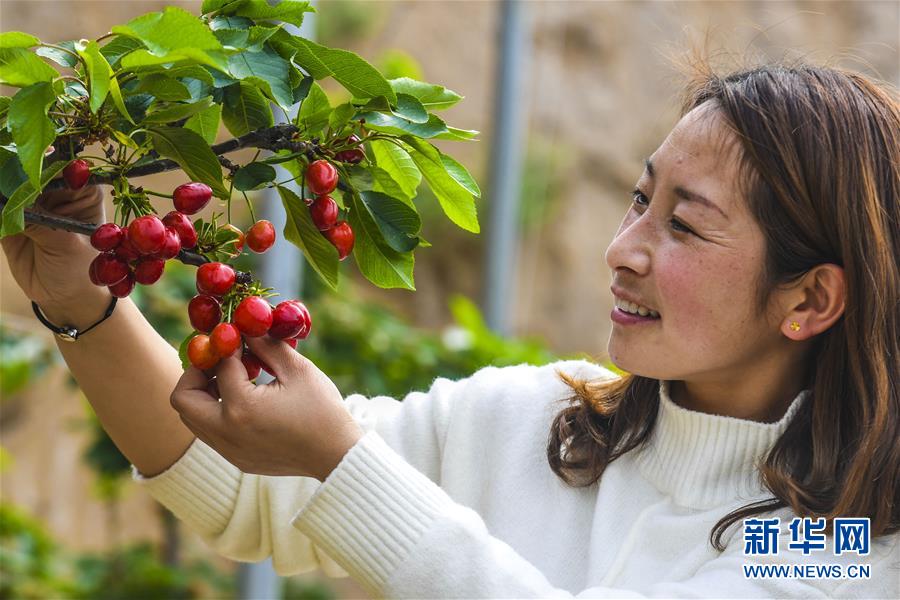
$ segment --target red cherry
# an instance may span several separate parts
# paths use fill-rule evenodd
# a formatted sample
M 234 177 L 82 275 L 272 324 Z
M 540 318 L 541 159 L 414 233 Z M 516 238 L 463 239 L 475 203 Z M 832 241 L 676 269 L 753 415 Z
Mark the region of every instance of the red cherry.
M 292 348 L 295 350 L 299 340 L 295 338 L 291 338 L 289 339 L 282 340 L 286 343 Z
M 212 296 L 204 294 L 200 294 L 193 297 L 189 303 L 188 308 L 189 321 L 195 330 L 205 333 L 210 333 L 213 329 L 221 320 L 222 314 L 221 307 L 218 301 Z
M 267 333 L 272 323 L 272 309 L 266 300 L 258 296 L 250 296 L 241 301 L 235 310 L 233 316 L 233 322 L 242 333 L 249 337 L 258 337 Z
M 66 166 L 63 170 L 63 177 L 67 185 L 71 189 L 76 190 L 85 186 L 90 177 L 90 164 L 86 161 L 82 159 L 75 159 Z
M 241 346 L 242 340 L 241 334 L 237 327 L 231 323 L 220 323 L 213 328 L 210 337 L 210 342 L 213 352 L 222 359 L 231 355 Z
M 338 181 L 338 171 L 332 164 L 325 160 L 316 160 L 309 165 L 306 171 L 306 184 L 315 195 L 323 195 L 331 193 L 336 188 Z
M 91 282 L 95 285 L 100 286 L 106 285 L 100 281 L 97 274 L 97 264 L 96 260 L 92 260 L 89 267 L 89 277 Z
M 304 327 L 298 334 L 293 337 L 297 340 L 302 340 L 307 338 L 311 331 L 311 327 L 312 323 L 310 314 L 305 305 L 299 301 L 295 301 L 299 306 L 304 314 Z
M 218 362 L 219 358 L 212 349 L 210 338 L 204 334 L 198 334 L 191 339 L 188 344 L 187 352 L 189 360 L 193 366 L 199 369 L 204 370 L 213 368 Z
M 262 363 L 256 356 L 245 351 L 241 356 L 241 360 L 247 371 L 249 380 L 253 380 L 257 378 L 262 368 Z
M 145 285 L 151 285 L 160 279 L 163 273 L 165 265 L 165 260 L 149 257 L 143 257 L 137 263 L 134 270 L 134 277 L 136 282 Z
M 173 192 L 173 200 L 174 206 L 177 211 L 187 215 L 191 215 L 197 213 L 208 203 L 212 196 L 212 191 L 210 187 L 204 183 L 194 182 L 179 185 Z
M 186 249 L 194 248 L 198 240 L 198 235 L 193 224 L 187 216 L 180 212 L 176 211 L 171 211 L 164 216 L 162 220 L 164 225 L 175 230 L 178 234 L 181 244 L 181 248 Z
M 324 231 L 333 228 L 337 222 L 339 213 L 339 208 L 336 202 L 328 194 L 317 198 L 310 207 L 310 215 L 313 222 L 320 231 Z
M 140 258 L 140 254 L 131 241 L 128 228 L 123 228 L 123 239 L 120 245 L 115 250 L 115 255 L 127 262 L 135 261 Z
M 281 339 L 294 338 L 308 328 L 307 321 L 309 314 L 306 308 L 301 302 L 294 300 L 289 300 L 279 303 L 272 312 L 272 323 L 268 333 L 270 336 Z
M 133 290 L 135 286 L 135 279 L 133 274 L 130 270 L 124 279 L 117 283 L 108 287 L 111 294 L 119 298 L 123 298 L 129 295 Z
M 116 256 L 112 253 L 100 253 L 92 262 L 93 267 L 98 281 L 103 285 L 111 286 L 118 283 L 127 277 L 130 271 L 128 264 Z
M 165 243 L 166 229 L 161 220 L 157 217 L 153 215 L 146 215 L 136 218 L 128 227 L 129 234 L 128 236 L 130 241 L 138 252 L 143 255 L 151 255 L 160 251 L 163 247 Z
M 237 235 L 237 239 L 232 242 L 236 253 L 239 254 L 241 253 L 244 247 L 245 243 L 245 238 L 244 234 L 240 229 L 235 226 L 231 224 L 226 224 L 220 229 L 224 230 L 228 230 L 233 232 Z
M 118 247 L 121 243 L 124 237 L 123 229 L 114 223 L 104 223 L 97 228 L 90 236 L 90 242 L 93 247 L 100 251 L 111 251 Z
M 251 251 L 258 253 L 263 253 L 270 249 L 275 242 L 276 236 L 274 225 L 269 220 L 259 220 L 247 230 L 246 237 L 246 242 Z
M 335 158 L 339 161 L 354 164 L 358 164 L 365 158 L 365 154 L 363 150 L 359 148 L 355 148 L 353 149 L 346 150 L 336 153 Z
M 171 259 L 178 255 L 181 249 L 181 241 L 179 236 L 175 229 L 166 226 L 165 233 L 165 240 L 163 246 L 158 252 L 153 255 L 154 258 L 159 258 L 165 260 Z
M 339 221 L 333 228 L 323 231 L 323 235 L 337 248 L 339 255 L 339 260 L 343 260 L 351 253 L 354 243 L 354 234 L 350 225 L 345 221 Z
M 228 265 L 218 262 L 212 262 L 201 265 L 198 269 L 196 277 L 196 286 L 198 291 L 202 294 L 208 294 L 216 296 L 221 296 L 227 293 L 235 283 L 236 275 L 234 269 Z

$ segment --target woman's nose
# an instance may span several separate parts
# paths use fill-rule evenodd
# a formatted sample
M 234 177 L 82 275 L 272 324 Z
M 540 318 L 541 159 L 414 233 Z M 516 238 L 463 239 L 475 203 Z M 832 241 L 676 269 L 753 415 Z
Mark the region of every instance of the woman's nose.
M 646 229 L 645 219 L 628 214 L 625 218 L 616 235 L 606 251 L 605 258 L 610 269 L 614 272 L 623 268 L 628 269 L 640 275 L 646 274 L 649 270 L 651 257 L 650 240 L 649 233 Z

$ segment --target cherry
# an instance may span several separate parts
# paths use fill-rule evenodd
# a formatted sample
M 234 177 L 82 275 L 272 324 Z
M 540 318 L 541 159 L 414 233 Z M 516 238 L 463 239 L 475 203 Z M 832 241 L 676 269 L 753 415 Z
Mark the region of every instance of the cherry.
M 313 222 L 320 231 L 324 231 L 333 228 L 337 222 L 339 213 L 339 208 L 336 202 L 329 195 L 324 195 L 317 198 L 310 207 L 310 214 Z
M 165 260 L 151 257 L 143 257 L 137 263 L 134 270 L 134 278 L 136 282 L 145 285 L 151 285 L 160 279 L 163 273 L 165 265 Z
M 296 349 L 299 340 L 295 338 L 284 339 L 283 341 L 288 344 L 291 348 Z
M 232 243 L 234 247 L 235 253 L 240 254 L 243 250 L 245 243 L 245 238 L 244 234 L 240 229 L 230 223 L 225 225 L 220 229 L 232 231 L 238 236 Z
M 181 248 L 186 249 L 194 248 L 198 240 L 198 235 L 193 224 L 187 216 L 180 212 L 176 211 L 171 211 L 164 216 L 162 220 L 165 226 L 173 229 L 178 233 L 181 244 Z
M 89 269 L 89 277 L 91 282 L 95 285 L 100 286 L 106 285 L 102 282 L 100 280 L 97 273 L 97 261 L 93 260 L 90 264 Z
M 90 164 L 86 161 L 82 159 L 75 159 L 66 166 L 63 170 L 63 177 L 67 185 L 71 189 L 76 190 L 82 188 L 88 181 L 90 177 Z
M 325 160 L 320 159 L 313 162 L 307 167 L 305 183 L 315 195 L 323 195 L 331 193 L 336 188 L 338 181 L 338 171 L 332 164 Z
M 270 249 L 275 242 L 276 236 L 274 225 L 269 220 L 259 220 L 247 230 L 246 237 L 246 242 L 251 251 L 258 253 L 263 253 Z
M 181 241 L 179 235 L 174 228 L 166 227 L 165 230 L 165 240 L 163 246 L 158 252 L 153 255 L 155 258 L 159 258 L 165 260 L 171 259 L 178 255 L 181 249 Z
M 338 141 L 339 146 L 350 144 L 356 144 L 355 147 L 336 153 L 335 158 L 340 161 L 353 164 L 357 164 L 365 158 L 365 152 L 357 145 L 360 141 L 359 137 L 355 135 L 351 135 L 349 138 L 345 138 Z
M 231 355 L 241 346 L 242 340 L 241 334 L 237 327 L 231 323 L 220 323 L 213 328 L 209 337 L 211 346 L 214 353 L 222 359 Z
M 200 294 L 193 297 L 189 303 L 188 308 L 189 319 L 192 326 L 198 331 L 205 333 L 210 333 L 213 329 L 221 320 L 222 314 L 221 307 L 218 301 L 212 296 L 204 294 Z
M 221 296 L 227 293 L 235 283 L 236 275 L 234 269 L 228 265 L 218 262 L 204 263 L 198 268 L 196 278 L 196 286 L 198 291 L 202 294 L 208 294 L 216 296 Z
M 100 253 L 92 262 L 93 267 L 98 281 L 103 285 L 111 286 L 120 282 L 129 274 L 130 269 L 127 263 L 111 253 Z
M 125 278 L 115 284 L 107 287 L 111 294 L 119 298 L 123 298 L 129 295 L 133 290 L 135 286 L 135 279 L 133 274 L 130 270 Z
M 272 310 L 270 306 L 266 300 L 258 296 L 249 296 L 241 301 L 235 310 L 233 316 L 233 322 L 242 333 L 249 337 L 258 337 L 267 333 L 273 321 Z
M 280 303 L 276 306 L 272 313 L 272 322 L 271 327 L 268 332 L 270 336 L 280 339 L 294 338 L 308 328 L 308 322 L 309 314 L 305 306 L 300 302 L 296 300 L 288 300 Z
M 297 335 L 293 336 L 293 340 L 302 340 L 307 338 L 311 331 L 311 317 L 309 312 L 304 304 L 298 301 L 296 301 L 304 315 L 304 327 Z M 295 343 L 293 347 L 297 347 Z
M 257 378 L 262 368 L 262 363 L 256 356 L 246 351 L 241 355 L 241 360 L 247 371 L 249 380 L 253 380 Z
M 118 247 L 121 243 L 124 236 L 123 229 L 114 223 L 104 223 L 97 228 L 90 236 L 90 242 L 93 247 L 100 251 L 111 251 Z
M 173 192 L 173 200 L 174 206 L 177 211 L 187 215 L 191 215 L 197 213 L 208 203 L 212 196 L 212 191 L 210 187 L 204 183 L 194 182 L 179 185 Z
M 123 239 L 120 245 L 115 250 L 115 255 L 127 262 L 136 261 L 140 256 L 140 254 L 131 241 L 128 228 L 123 228 Z
M 210 339 L 206 334 L 198 334 L 191 339 L 188 344 L 187 352 L 189 360 L 193 366 L 199 369 L 204 370 L 213 368 L 218 362 L 219 358 L 213 350 Z
M 350 253 L 354 244 L 354 234 L 350 225 L 345 221 L 339 221 L 333 228 L 323 231 L 323 235 L 337 248 L 339 255 L 339 260 L 344 260 Z
M 128 238 L 136 250 L 143 255 L 150 255 L 159 252 L 163 247 L 165 243 L 165 227 L 160 219 L 153 215 L 144 215 L 132 221 L 128 228 Z

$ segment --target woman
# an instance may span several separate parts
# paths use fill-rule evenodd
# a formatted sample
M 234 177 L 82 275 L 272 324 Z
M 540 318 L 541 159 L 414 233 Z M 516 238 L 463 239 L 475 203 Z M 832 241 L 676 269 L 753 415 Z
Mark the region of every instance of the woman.
M 900 391 L 897 384 L 900 349 L 900 228 L 900 113 L 896 99 L 859 74 L 824 68 L 767 66 L 719 78 L 703 69 L 688 88 L 681 121 L 646 162 L 632 204 L 606 254 L 616 300 L 608 351 L 612 362 L 632 375 L 620 378 L 588 361 L 483 369 L 460 382 L 438 378 L 427 392 L 413 392 L 403 400 L 342 395 L 314 365 L 279 341 L 249 339 L 250 349 L 275 369 L 277 383 L 254 387 L 237 357 L 224 360 L 214 373 L 216 387 L 196 368 L 182 373 L 176 355 L 127 300 L 93 332 L 59 348 L 108 432 L 135 467 L 135 479 L 225 556 L 250 562 L 272 556 L 276 571 L 286 575 L 321 567 L 332 576 L 350 574 L 377 597 L 813 596 L 900 597 Z M 17 281 L 54 322 L 85 326 L 101 315 L 109 299 L 82 276 L 93 254 L 83 237 L 31 228 L 3 244 Z M 100 194 L 95 190 L 70 198 L 47 194 L 44 208 L 85 220 L 101 220 Z M 753 570 L 766 565 L 821 569 L 778 576 Z M 848 534 L 849 517 L 868 519 L 868 536 Z

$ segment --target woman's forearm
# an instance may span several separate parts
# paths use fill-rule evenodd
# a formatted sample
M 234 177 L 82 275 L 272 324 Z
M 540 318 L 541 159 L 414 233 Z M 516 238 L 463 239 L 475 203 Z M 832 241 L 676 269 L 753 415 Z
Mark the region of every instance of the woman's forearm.
M 104 428 L 121 452 L 146 476 L 159 474 L 181 457 L 195 437 L 182 422 L 170 403 L 170 396 L 183 371 L 176 351 L 153 329 L 130 299 L 120 299 L 111 317 L 74 342 L 57 341 L 58 346 L 70 370 L 91 404 Z M 90 304 L 100 317 L 110 298 L 104 288 L 105 299 Z M 48 317 L 63 314 L 64 310 L 49 308 Z M 78 315 L 86 323 L 91 321 Z

